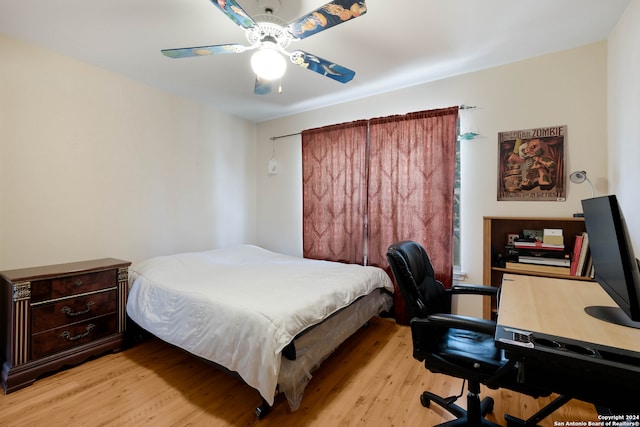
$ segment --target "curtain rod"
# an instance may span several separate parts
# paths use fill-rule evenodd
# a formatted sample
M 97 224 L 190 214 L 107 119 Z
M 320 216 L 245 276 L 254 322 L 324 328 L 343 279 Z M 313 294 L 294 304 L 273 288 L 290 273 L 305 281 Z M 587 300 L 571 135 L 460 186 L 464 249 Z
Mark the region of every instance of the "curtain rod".
M 301 131 L 296 133 L 286 134 L 287 135 L 274 136 L 270 137 L 269 140 L 274 141 L 278 139 L 280 139 L 293 136 L 301 135 Z M 459 106 L 459 110 L 466 110 L 475 109 L 478 107 L 474 106 L 466 105 L 463 104 Z
M 293 133 L 285 135 L 275 136 L 269 138 L 269 140 L 274 141 L 274 140 L 288 137 L 293 136 L 299 135 L 302 133 L 300 132 L 296 132 L 298 133 Z

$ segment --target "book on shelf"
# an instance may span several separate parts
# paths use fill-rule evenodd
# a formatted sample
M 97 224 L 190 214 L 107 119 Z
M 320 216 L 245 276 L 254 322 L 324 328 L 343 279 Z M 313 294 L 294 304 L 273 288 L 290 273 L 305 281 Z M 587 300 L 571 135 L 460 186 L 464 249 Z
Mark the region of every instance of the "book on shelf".
M 570 267 L 551 266 L 547 265 L 534 264 L 530 264 L 515 262 L 506 262 L 505 268 L 509 269 L 526 272 L 534 272 L 552 274 L 560 275 L 565 276 L 570 276 Z
M 583 238 L 582 234 L 575 236 L 574 244 L 571 263 L 570 267 L 571 271 L 570 274 L 573 276 L 577 276 L 577 269 L 581 251 L 583 243 Z
M 544 249 L 528 248 L 516 248 L 512 245 L 505 245 L 505 251 L 508 259 L 517 261 L 519 256 L 534 256 L 539 257 L 550 258 L 571 259 L 571 253 L 566 251 L 560 251 L 555 249 L 551 250 Z
M 582 244 L 576 270 L 576 276 L 584 276 L 589 274 L 587 267 L 589 255 L 589 240 L 587 232 L 582 232 Z
M 564 244 L 550 244 L 544 243 L 540 241 L 532 241 L 534 242 L 517 240 L 514 243 L 514 247 L 518 249 L 530 249 L 551 250 L 564 251 Z
M 585 272 L 584 276 L 588 277 L 592 279 L 594 278 L 594 269 L 593 265 L 592 258 L 590 255 L 588 258 L 588 261 L 586 265 Z
M 571 266 L 571 258 L 555 258 L 536 256 L 524 256 L 520 255 L 522 256 L 518 256 L 518 262 L 520 263 L 533 264 L 554 266 L 569 267 Z

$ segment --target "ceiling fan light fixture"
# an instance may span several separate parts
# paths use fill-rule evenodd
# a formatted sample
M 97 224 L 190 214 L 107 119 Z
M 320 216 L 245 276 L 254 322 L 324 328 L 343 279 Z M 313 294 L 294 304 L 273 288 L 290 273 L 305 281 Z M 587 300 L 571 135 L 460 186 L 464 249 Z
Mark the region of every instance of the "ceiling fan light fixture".
M 275 48 L 266 43 L 262 47 L 253 54 L 251 58 L 251 66 L 255 74 L 262 79 L 269 81 L 281 78 L 285 73 L 287 64 L 285 59 Z

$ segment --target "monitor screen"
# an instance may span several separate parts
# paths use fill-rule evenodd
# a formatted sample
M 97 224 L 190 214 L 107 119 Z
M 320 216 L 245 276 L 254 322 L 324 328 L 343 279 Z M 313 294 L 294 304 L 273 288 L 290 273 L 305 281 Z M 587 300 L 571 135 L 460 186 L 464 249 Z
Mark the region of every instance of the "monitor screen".
M 595 279 L 617 304 L 620 308 L 604 307 L 589 307 L 585 309 L 589 314 L 607 321 L 634 327 L 640 327 L 640 274 L 638 261 L 635 257 L 631 241 L 623 215 L 615 195 L 611 195 L 582 200 L 586 229 L 589 240 L 589 247 L 594 267 Z

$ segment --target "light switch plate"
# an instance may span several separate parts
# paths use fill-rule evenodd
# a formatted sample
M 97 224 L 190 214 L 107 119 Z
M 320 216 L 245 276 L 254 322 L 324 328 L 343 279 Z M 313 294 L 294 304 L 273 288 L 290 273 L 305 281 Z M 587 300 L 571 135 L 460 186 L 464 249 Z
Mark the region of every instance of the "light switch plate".
M 274 175 L 277 174 L 277 163 L 275 159 L 270 159 L 268 163 L 268 172 L 270 175 Z

